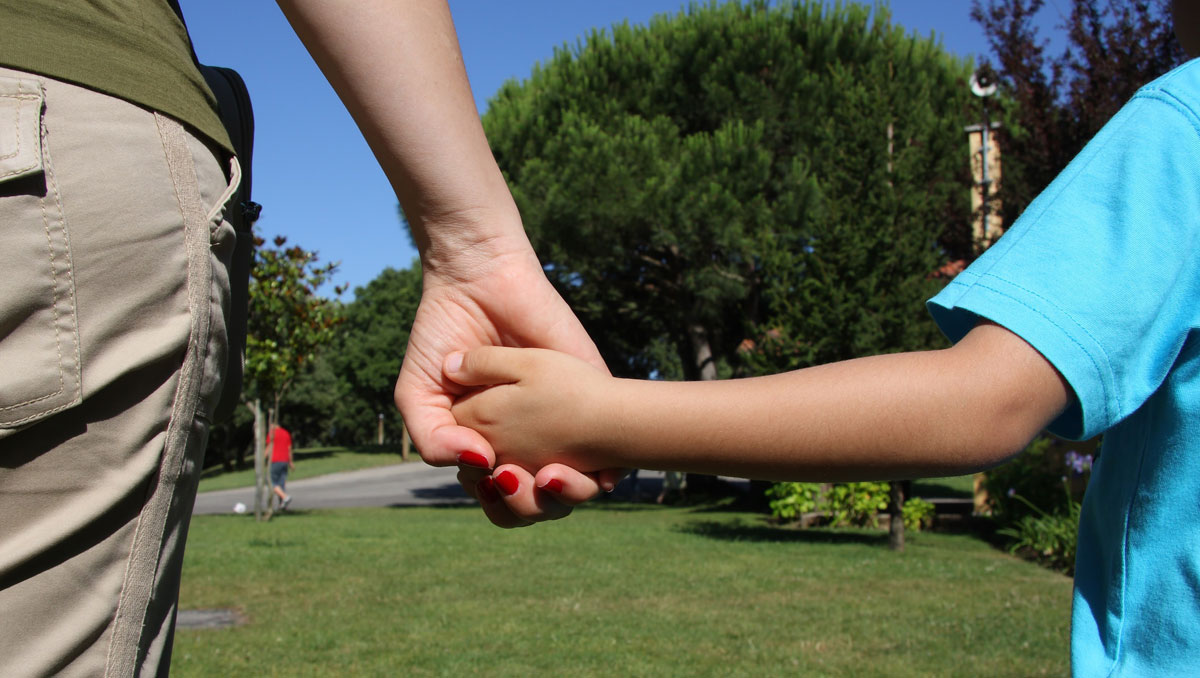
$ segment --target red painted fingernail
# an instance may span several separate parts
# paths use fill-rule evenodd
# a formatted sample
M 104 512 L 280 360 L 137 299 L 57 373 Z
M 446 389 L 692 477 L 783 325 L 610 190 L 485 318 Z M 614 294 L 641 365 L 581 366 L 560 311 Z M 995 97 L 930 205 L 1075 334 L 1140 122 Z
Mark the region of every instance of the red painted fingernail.
M 541 489 L 549 491 L 558 494 L 562 492 L 564 488 L 562 481 L 556 478 L 552 478 L 543 485 Z
M 477 483 L 476 489 L 479 500 L 485 503 L 494 503 L 502 499 L 495 488 L 494 480 L 490 477 L 486 477 Z
M 519 489 L 520 481 L 511 471 L 504 471 L 494 477 L 495 485 L 507 496 L 511 496 Z
M 462 451 L 457 457 L 458 464 L 484 469 L 490 469 L 491 467 L 486 457 L 479 453 L 471 451 Z

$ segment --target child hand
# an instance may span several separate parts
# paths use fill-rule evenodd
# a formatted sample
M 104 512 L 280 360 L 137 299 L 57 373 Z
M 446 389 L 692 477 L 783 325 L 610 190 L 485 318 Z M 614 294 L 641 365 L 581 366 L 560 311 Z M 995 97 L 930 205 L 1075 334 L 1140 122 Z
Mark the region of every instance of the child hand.
M 488 346 L 448 355 L 443 367 L 446 377 L 461 385 L 482 387 L 457 399 L 451 410 L 456 422 L 480 433 L 495 450 L 497 464 L 512 463 L 533 471 L 552 463 L 562 463 L 584 472 L 602 469 L 611 465 L 588 454 L 598 435 L 599 414 L 611 378 L 591 365 L 570 355 L 550 350 Z

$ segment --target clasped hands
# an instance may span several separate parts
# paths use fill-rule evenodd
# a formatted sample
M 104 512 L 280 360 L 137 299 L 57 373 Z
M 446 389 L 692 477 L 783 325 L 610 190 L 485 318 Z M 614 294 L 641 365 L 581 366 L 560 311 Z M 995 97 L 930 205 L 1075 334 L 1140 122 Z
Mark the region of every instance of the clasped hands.
M 529 458 L 514 456 L 517 446 L 495 449 L 487 436 L 499 435 L 499 428 L 487 422 L 489 409 L 480 406 L 499 401 L 477 398 L 478 394 L 503 395 L 503 388 L 482 390 L 486 383 L 505 383 L 502 373 L 472 371 L 448 376 L 445 370 L 466 354 L 468 367 L 478 367 L 481 360 L 491 355 L 490 369 L 501 369 L 513 355 L 495 347 L 544 348 L 570 357 L 577 374 L 591 373 L 605 379 L 608 370 L 584 328 L 547 279 L 528 244 L 510 248 L 511 255 L 481 257 L 475 264 L 457 265 L 452 273 L 426 264 L 423 275 L 423 291 L 395 391 L 395 398 L 417 450 L 428 464 L 438 466 L 459 465 L 458 480 L 469 494 L 477 498 L 489 520 L 501 527 L 516 527 L 567 516 L 574 506 L 612 489 L 625 473 L 619 469 L 595 469 L 576 459 L 578 468 L 560 462 L 569 459 L 551 448 Z M 457 254 L 457 262 L 470 262 L 469 254 Z M 467 418 L 475 428 L 463 425 L 458 416 Z M 543 421 L 557 416 L 552 412 L 540 415 Z M 537 421 L 535 417 L 521 416 L 522 423 Z

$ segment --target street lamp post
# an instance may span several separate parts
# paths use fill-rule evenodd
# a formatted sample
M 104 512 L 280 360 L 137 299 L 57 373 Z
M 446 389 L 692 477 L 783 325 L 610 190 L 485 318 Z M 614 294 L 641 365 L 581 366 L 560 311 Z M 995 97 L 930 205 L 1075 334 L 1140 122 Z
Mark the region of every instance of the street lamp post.
M 978 150 L 972 149 L 972 174 L 977 188 L 973 193 L 972 206 L 979 214 L 974 236 L 977 249 L 982 252 L 1000 235 L 1001 226 L 998 222 L 993 230 L 991 222 L 999 217 L 992 212 L 993 188 L 999 180 L 999 149 L 990 132 L 1000 127 L 1000 123 L 990 121 L 988 99 L 995 94 L 997 88 L 993 78 L 988 72 L 981 70 L 971 76 L 970 87 L 973 94 L 982 99 L 983 120 L 981 124 L 966 126 L 965 131 L 969 133 L 970 146 L 978 145 Z

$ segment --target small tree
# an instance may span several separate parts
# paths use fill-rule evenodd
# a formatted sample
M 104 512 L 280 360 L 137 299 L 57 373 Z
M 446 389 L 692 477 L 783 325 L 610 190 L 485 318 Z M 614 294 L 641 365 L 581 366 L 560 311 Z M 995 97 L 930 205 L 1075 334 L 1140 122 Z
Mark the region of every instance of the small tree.
M 421 295 L 422 281 L 419 261 L 406 269 L 387 268 L 367 284 L 354 290 L 355 299 L 343 306 L 344 320 L 328 349 L 321 352 L 296 380 L 291 390 L 292 396 L 283 407 L 284 417 L 312 437 L 332 444 L 362 444 L 376 441 L 381 423 L 385 440 L 402 441 L 404 423 L 393 405 L 395 381 L 401 365 Z
M 286 247 L 286 237 L 276 236 L 273 248 L 265 247 L 262 238 L 256 239 L 256 248 L 249 290 L 250 307 L 246 351 L 246 404 L 254 413 L 255 453 L 255 516 L 261 520 L 264 507 L 264 461 L 266 432 L 277 423 L 280 403 L 302 367 L 312 359 L 319 348 L 329 343 L 342 319 L 340 304 L 317 296 L 317 289 L 328 280 L 337 267 L 336 263 L 319 265 L 317 254 L 297 246 Z M 264 398 L 269 406 L 265 418 L 263 410 Z M 335 287 L 335 295 L 343 290 Z
M 346 321 L 340 334 L 337 355 L 333 356 L 337 371 L 349 384 L 354 411 L 346 413 L 352 415 L 356 423 L 366 422 L 367 426 L 357 429 L 357 442 L 374 441 L 376 434 L 376 416 L 382 413 L 386 437 L 397 441 L 403 434 L 403 422 L 393 404 L 395 382 L 403 361 L 411 327 L 421 298 L 422 278 L 419 261 L 407 269 L 386 269 L 364 287 L 355 289 L 355 301 L 346 306 Z

